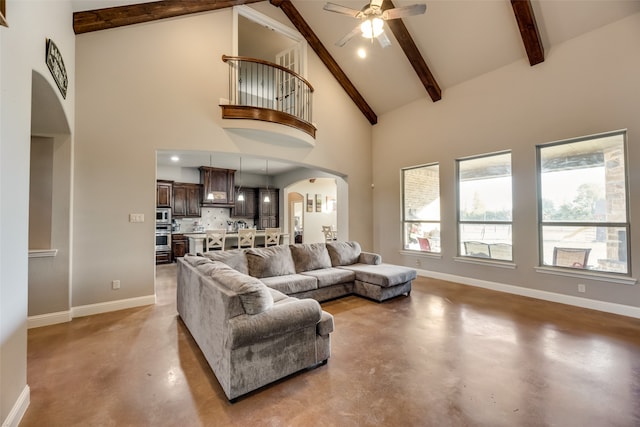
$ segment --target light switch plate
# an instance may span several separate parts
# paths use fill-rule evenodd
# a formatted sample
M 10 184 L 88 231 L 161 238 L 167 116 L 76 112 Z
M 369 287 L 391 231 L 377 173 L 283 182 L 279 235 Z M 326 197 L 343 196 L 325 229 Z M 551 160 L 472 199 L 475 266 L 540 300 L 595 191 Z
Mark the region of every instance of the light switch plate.
M 144 222 L 144 214 L 138 213 L 132 213 L 130 214 L 129 215 L 129 222 L 134 223 Z

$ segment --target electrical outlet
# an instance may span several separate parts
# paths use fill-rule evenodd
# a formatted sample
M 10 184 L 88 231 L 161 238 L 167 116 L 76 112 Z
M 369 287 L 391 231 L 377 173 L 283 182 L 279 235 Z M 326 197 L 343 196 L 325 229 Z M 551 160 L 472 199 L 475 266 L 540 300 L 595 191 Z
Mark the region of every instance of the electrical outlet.
M 415 264 L 417 266 L 421 266 L 421 261 L 420 259 L 416 259 Z
M 583 293 L 587 292 L 586 291 L 586 285 L 582 284 L 578 284 L 578 292 Z
M 112 283 L 112 288 L 113 290 L 117 290 L 120 289 L 120 280 L 113 280 Z

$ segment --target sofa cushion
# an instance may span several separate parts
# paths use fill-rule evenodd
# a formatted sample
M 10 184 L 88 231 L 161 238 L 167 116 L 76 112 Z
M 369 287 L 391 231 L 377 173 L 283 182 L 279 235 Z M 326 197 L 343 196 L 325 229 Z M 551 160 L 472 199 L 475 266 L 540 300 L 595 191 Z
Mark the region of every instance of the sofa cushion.
M 355 278 L 360 281 L 369 283 L 383 287 L 389 287 L 401 284 L 415 279 L 417 275 L 416 270 L 406 267 L 384 263 L 378 265 L 358 264 L 340 267 L 341 268 L 355 273 Z
M 335 267 L 357 263 L 361 252 L 361 248 L 358 242 L 352 241 L 348 242 L 342 241 L 337 241 L 335 242 L 327 242 L 326 247 L 330 257 L 332 266 Z
M 258 278 L 262 278 L 275 276 L 279 276 L 296 273 L 290 249 L 288 245 L 277 245 L 266 248 L 251 248 L 246 251 L 249 275 Z
M 272 294 L 266 286 L 257 279 L 237 271 L 222 262 L 208 260 L 209 263 L 201 263 L 195 267 L 202 274 L 210 277 L 221 285 L 233 292 L 239 297 L 246 314 L 254 315 L 265 311 L 271 308 L 274 302 Z
M 277 276 L 262 278 L 261 281 L 270 288 L 275 289 L 285 294 L 289 295 L 317 289 L 318 287 L 316 278 L 299 274 L 293 274 L 291 275 Z
M 326 287 L 337 284 L 352 282 L 355 280 L 355 273 L 352 271 L 340 268 L 331 268 L 320 269 L 301 273 L 303 275 L 317 278 L 318 288 Z
M 244 274 L 248 274 L 248 266 L 246 257 L 243 250 L 239 249 L 223 251 L 213 251 L 205 252 L 202 256 L 210 259 L 216 261 L 220 261 L 224 263 L 234 269 Z
M 295 266 L 296 272 L 297 273 L 331 267 L 331 259 L 324 243 L 311 243 L 309 244 L 294 244 L 289 246 Z

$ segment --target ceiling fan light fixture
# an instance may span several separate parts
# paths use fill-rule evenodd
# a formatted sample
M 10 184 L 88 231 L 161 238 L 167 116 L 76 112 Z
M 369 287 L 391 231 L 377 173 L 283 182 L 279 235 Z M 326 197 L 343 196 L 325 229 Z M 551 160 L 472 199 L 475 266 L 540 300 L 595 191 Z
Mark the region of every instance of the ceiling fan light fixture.
M 384 32 L 383 27 L 384 22 L 381 18 L 375 17 L 363 21 L 360 26 L 360 28 L 363 37 L 370 39 L 377 37 Z

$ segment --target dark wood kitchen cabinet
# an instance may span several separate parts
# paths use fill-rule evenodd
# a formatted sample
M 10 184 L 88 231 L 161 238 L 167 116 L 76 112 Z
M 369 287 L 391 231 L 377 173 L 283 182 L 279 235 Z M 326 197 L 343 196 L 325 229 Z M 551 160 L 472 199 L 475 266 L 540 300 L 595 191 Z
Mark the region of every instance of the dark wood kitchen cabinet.
M 188 254 L 188 237 L 183 234 L 172 234 L 172 253 L 174 261 L 179 257 L 184 257 L 187 252 Z
M 172 197 L 173 181 L 161 180 L 157 180 L 157 191 L 156 195 L 157 207 L 171 207 Z
M 274 228 L 279 227 L 279 190 L 274 188 L 260 188 L 258 191 L 258 208 L 257 229 Z M 268 194 L 270 201 L 265 203 L 264 199 Z
M 155 252 L 156 264 L 160 264 L 171 263 L 172 261 L 172 253 L 169 251 L 157 251 Z
M 240 188 L 236 187 L 235 192 L 236 198 L 234 207 L 231 212 L 231 217 L 240 218 L 255 219 L 257 215 L 257 188 L 245 187 Z M 242 201 L 237 200 L 240 193 L 244 194 L 244 200 Z
M 203 187 L 202 196 L 202 206 L 209 207 L 228 207 L 233 208 L 235 204 L 234 189 L 234 180 L 235 170 L 229 169 L 224 169 L 201 166 L 200 171 L 201 183 Z M 208 195 L 212 196 L 211 200 Z
M 173 198 L 172 213 L 174 218 L 201 217 L 201 184 L 183 183 L 174 182 L 173 187 Z

